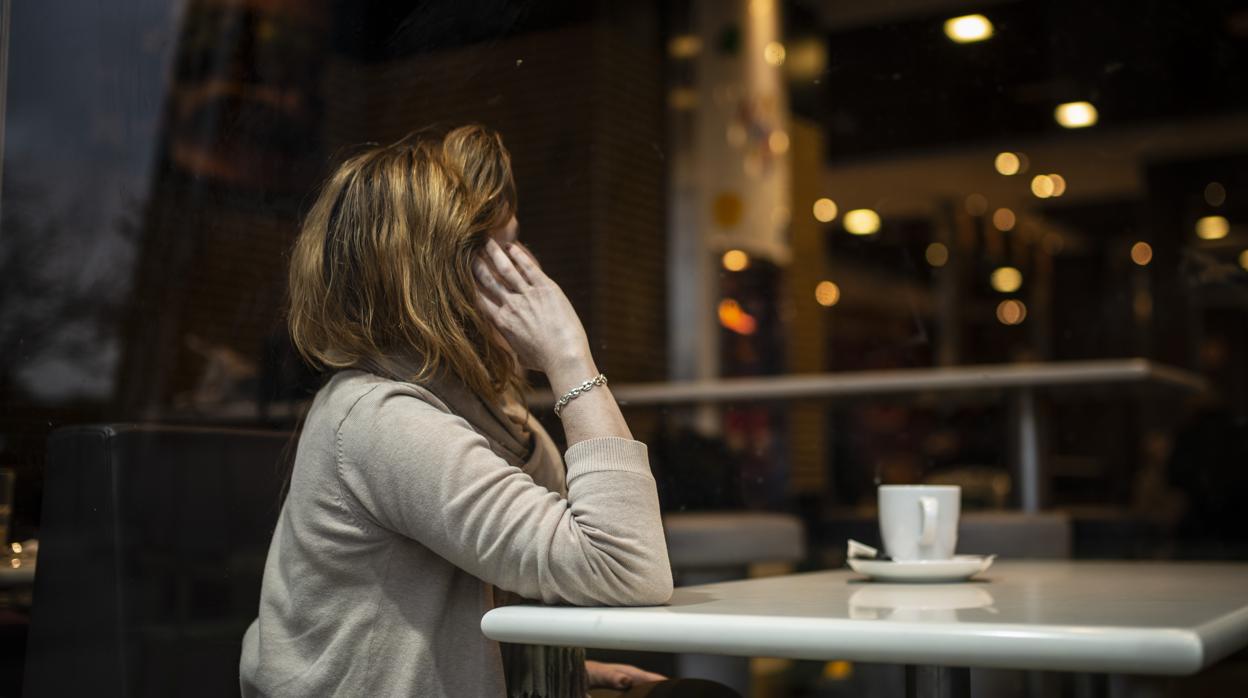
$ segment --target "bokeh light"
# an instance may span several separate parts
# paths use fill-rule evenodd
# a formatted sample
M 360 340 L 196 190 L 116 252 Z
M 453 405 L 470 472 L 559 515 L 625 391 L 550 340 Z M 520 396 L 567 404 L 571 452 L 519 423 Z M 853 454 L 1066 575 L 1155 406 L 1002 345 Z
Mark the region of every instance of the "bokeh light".
M 983 215 L 987 211 L 988 203 L 986 197 L 981 194 L 976 193 L 968 195 L 964 203 L 966 212 L 970 215 L 975 216 Z
M 1140 266 L 1145 266 L 1151 262 L 1153 255 L 1153 251 L 1150 244 L 1146 242 L 1140 241 L 1134 244 L 1130 251 L 1130 255 L 1133 262 Z
M 829 280 L 825 280 L 818 283 L 815 290 L 815 296 L 816 302 L 823 306 L 828 307 L 836 305 L 840 301 L 841 293 L 838 285 Z
M 956 43 L 964 44 L 986 40 L 994 34 L 994 28 L 990 20 L 982 14 L 973 14 L 951 18 L 944 23 L 944 31 L 947 37 Z
M 775 66 L 779 66 L 783 65 L 786 55 L 786 51 L 784 45 L 776 41 L 771 41 L 765 47 L 763 53 L 764 60 L 770 65 Z
M 1008 208 L 999 208 L 994 213 L 992 219 L 994 227 L 1002 231 L 1010 231 L 1016 226 L 1016 217 L 1013 211 Z
M 734 332 L 744 335 L 751 335 L 757 330 L 757 322 L 753 317 L 744 311 L 736 300 L 727 298 L 720 302 L 718 309 L 718 315 L 721 325 Z
M 1196 223 L 1196 233 L 1199 238 L 1206 240 L 1215 240 L 1225 238 L 1229 232 L 1229 222 L 1224 216 L 1207 216 L 1199 219 Z
M 1032 179 L 1031 186 L 1031 190 L 1034 195 L 1039 198 L 1048 198 L 1053 196 L 1056 186 L 1052 178 L 1047 175 L 1038 175 Z
M 838 211 L 837 205 L 830 198 L 821 198 L 816 200 L 813 206 L 813 215 L 819 222 L 826 223 L 830 222 L 836 218 Z
M 1208 184 L 1204 190 L 1204 198 L 1207 204 L 1216 207 L 1221 206 L 1226 201 L 1226 189 L 1221 183 L 1215 181 Z
M 880 217 L 876 212 L 870 209 L 854 209 L 845 214 L 843 222 L 845 229 L 853 235 L 868 235 L 875 234 L 880 228 Z
M 1012 293 L 1018 290 L 1024 281 L 1021 273 L 1017 268 L 1009 266 L 1004 266 L 998 268 L 993 271 L 990 277 L 990 282 L 993 289 L 1002 293 Z
M 768 139 L 769 147 L 773 154 L 779 155 L 788 151 L 790 146 L 790 139 L 786 131 L 780 130 L 776 130 L 771 132 Z
M 1087 101 L 1081 101 L 1060 104 L 1055 110 L 1055 119 L 1062 127 L 1073 129 L 1093 126 L 1097 123 L 1099 116 L 1096 107 Z
M 1241 267 L 1247 271 L 1248 271 L 1248 249 L 1244 249 L 1240 254 L 1238 260 Z
M 748 254 L 741 250 L 737 249 L 733 249 L 725 252 L 722 257 L 722 265 L 727 271 L 737 272 L 748 268 L 750 261 Z
M 996 317 L 1000 323 L 1011 326 L 1021 324 L 1026 317 L 1027 311 L 1025 304 L 1021 301 L 1016 299 L 1009 299 L 1001 301 L 997 306 L 996 311 Z
M 1021 161 L 1017 154 L 1010 152 L 1001 152 L 996 156 L 994 164 L 996 171 L 1002 175 L 1011 176 L 1020 173 Z
M 937 268 L 945 266 L 948 262 L 949 258 L 949 250 L 945 244 L 938 242 L 933 242 L 926 247 L 925 254 L 925 258 L 929 265 Z
M 672 58 L 681 59 L 686 59 L 691 58 L 699 54 L 702 49 L 702 39 L 696 35 L 686 34 L 672 37 L 668 44 L 668 53 Z
M 1052 173 L 1047 176 L 1053 184 L 1053 197 L 1060 197 L 1066 192 L 1067 186 L 1066 180 L 1059 174 Z

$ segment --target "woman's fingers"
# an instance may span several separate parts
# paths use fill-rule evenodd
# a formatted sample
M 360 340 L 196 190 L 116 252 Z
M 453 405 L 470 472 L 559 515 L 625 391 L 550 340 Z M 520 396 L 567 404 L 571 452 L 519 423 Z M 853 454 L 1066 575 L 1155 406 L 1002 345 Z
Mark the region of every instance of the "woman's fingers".
M 541 269 L 535 258 L 528 249 L 519 243 L 513 243 L 507 247 L 507 253 L 521 273 L 524 275 L 530 284 L 535 284 L 544 277 L 544 273 Z
M 526 279 L 520 273 L 512 259 L 495 240 L 491 239 L 486 244 L 486 252 L 496 271 L 503 282 L 513 292 L 519 292 L 530 285 Z
M 478 256 L 472 263 L 474 273 L 483 292 L 496 306 L 500 304 L 507 291 L 486 262 Z

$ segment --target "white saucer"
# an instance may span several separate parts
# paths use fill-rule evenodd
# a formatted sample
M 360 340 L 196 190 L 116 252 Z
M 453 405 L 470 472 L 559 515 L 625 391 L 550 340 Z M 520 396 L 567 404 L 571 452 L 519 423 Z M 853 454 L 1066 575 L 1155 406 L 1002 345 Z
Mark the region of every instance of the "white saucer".
M 893 582 L 946 582 L 963 581 L 988 569 L 994 560 L 996 555 L 959 555 L 947 560 L 885 561 L 866 559 L 849 559 L 848 564 L 855 571 L 866 575 L 874 580 Z

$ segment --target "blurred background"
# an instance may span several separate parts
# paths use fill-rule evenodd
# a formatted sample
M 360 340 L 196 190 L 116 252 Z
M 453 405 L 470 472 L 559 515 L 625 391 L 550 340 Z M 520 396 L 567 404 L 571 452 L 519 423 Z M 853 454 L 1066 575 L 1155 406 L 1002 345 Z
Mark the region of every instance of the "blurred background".
M 1051 554 L 1066 557 L 1248 559 L 1248 525 L 1238 501 L 1248 489 L 1248 3 L 1232 1 L 788 0 L 349 2 L 342 0 L 169 0 L 21 2 L 0 1 L 0 465 L 8 475 L 9 542 L 40 538 L 49 434 L 70 424 L 134 422 L 290 431 L 323 379 L 301 365 L 283 328 L 287 251 L 323 177 L 362 143 L 389 142 L 422 125 L 479 122 L 500 130 L 514 157 L 522 238 L 575 304 L 636 435 L 649 444 L 668 514 L 767 512 L 797 523 L 801 539 L 785 570 L 838 566 L 847 535 L 872 541 L 877 483 L 960 483 L 965 511 L 1059 523 Z M 777 695 L 839 695 L 854 667 L 755 666 Z M 6 691 L 20 684 L 31 590 L 16 583 L 1 590 Z M 533 406 L 558 434 L 537 375 Z M 1034 536 L 988 541 L 999 553 Z M 776 561 L 733 559 L 728 568 Z

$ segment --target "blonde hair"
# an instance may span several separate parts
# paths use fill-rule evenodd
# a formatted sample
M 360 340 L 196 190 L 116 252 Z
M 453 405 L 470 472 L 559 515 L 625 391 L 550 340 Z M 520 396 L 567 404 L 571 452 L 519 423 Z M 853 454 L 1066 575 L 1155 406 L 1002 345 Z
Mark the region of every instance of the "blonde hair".
M 372 147 L 344 161 L 327 181 L 306 218 L 293 249 L 289 275 L 289 328 L 293 342 L 304 359 L 319 369 L 368 368 L 398 359 L 412 373 L 401 378 L 418 383 L 448 370 L 480 397 L 500 399 L 509 392 L 520 395 L 522 384 L 515 356 L 478 309 L 471 259 L 487 242 L 490 231 L 507 224 L 516 211 L 516 195 L 509 154 L 496 131 L 470 124 L 446 132 L 418 131 L 390 145 Z

